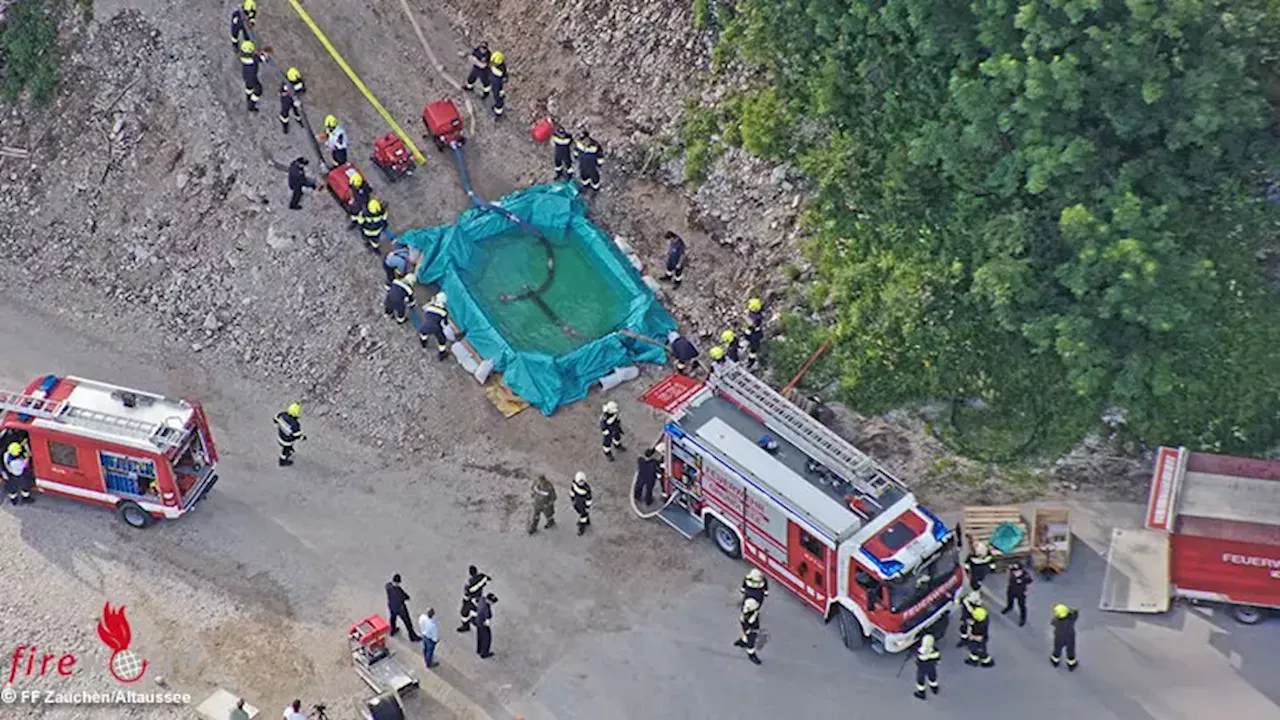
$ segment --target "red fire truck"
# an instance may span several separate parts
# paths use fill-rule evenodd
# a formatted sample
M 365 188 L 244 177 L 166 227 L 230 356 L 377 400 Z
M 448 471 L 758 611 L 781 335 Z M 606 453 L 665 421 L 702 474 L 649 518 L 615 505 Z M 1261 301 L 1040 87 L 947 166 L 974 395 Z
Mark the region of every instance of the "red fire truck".
M 878 464 L 738 365 L 727 362 L 704 383 L 679 375 L 669 376 L 646 391 L 641 400 L 668 413 L 663 440 L 668 490 L 674 496 L 658 516 L 689 539 L 704 531 L 727 556 L 745 558 L 829 620 L 836 619 L 843 642 L 849 649 L 868 644 L 877 652 L 898 652 L 911 647 L 926 629 L 941 637 L 963 580 L 955 533 L 917 501 L 908 488 Z
M 0 392 L 0 449 L 16 441 L 29 447 L 37 487 L 45 494 L 57 495 L 114 508 L 128 525 L 142 529 L 158 518 L 177 518 L 191 511 L 215 484 L 217 455 L 207 421 L 200 404 L 76 377 L 48 375 L 34 380 L 21 392 Z

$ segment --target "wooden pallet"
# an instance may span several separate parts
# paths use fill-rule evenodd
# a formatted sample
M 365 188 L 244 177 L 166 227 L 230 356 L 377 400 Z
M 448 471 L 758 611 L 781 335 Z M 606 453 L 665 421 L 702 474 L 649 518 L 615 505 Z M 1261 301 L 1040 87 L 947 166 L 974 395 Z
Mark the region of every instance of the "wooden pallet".
M 1011 553 L 998 553 L 1004 557 L 1019 557 L 1029 555 L 1031 550 L 1030 532 L 1018 506 L 972 506 L 964 508 L 962 525 L 963 533 L 970 543 L 970 548 L 978 541 L 988 542 L 996 528 L 1007 521 L 1020 526 L 1024 532 L 1023 540 Z M 995 548 L 991 548 L 993 554 L 997 552 Z

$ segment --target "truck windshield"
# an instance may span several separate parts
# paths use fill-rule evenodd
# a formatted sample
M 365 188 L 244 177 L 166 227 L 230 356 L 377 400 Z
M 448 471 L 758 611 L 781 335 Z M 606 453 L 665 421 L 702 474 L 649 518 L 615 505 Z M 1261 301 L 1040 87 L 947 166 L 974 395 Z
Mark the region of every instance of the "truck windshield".
M 954 533 L 943 546 L 911 572 L 889 583 L 889 600 L 890 610 L 895 613 L 904 611 L 921 600 L 936 588 L 952 577 L 959 562 Z

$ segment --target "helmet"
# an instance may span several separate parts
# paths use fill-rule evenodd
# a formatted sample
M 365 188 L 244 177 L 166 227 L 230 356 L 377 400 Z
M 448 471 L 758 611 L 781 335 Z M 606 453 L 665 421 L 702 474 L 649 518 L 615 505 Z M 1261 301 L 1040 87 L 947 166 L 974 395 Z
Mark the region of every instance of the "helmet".
M 974 590 L 969 593 L 965 598 L 965 602 L 974 606 L 979 606 L 983 603 L 981 592 Z
M 246 39 L 240 43 L 239 49 L 243 53 L 253 53 L 256 49 L 255 43 L 251 40 Z
M 750 580 L 754 582 L 761 582 L 764 578 L 762 571 L 758 568 L 751 568 L 745 577 Z
M 333 129 L 337 127 L 338 123 L 338 119 L 334 115 L 330 114 L 324 118 L 324 127 L 327 129 Z
M 725 348 L 718 346 L 714 346 L 707 352 L 712 360 L 722 360 L 725 356 Z
M 587 477 L 584 472 L 578 471 L 575 475 L 574 479 L 574 483 L 586 483 Z
M 368 211 L 372 213 L 380 213 L 382 210 L 382 203 L 376 199 L 372 199 L 368 202 L 367 207 Z
M 301 78 L 301 74 L 297 67 L 290 67 L 286 72 L 286 78 L 291 82 L 298 82 Z
M 302 405 L 298 402 L 292 402 L 287 409 L 287 414 L 295 418 L 301 417 L 302 412 Z
M 983 556 L 988 554 L 989 549 L 987 543 L 984 541 L 977 541 L 974 545 L 974 554 L 979 556 Z
M 747 598 L 744 603 L 744 611 L 748 612 L 752 612 L 758 610 L 760 606 L 759 602 L 753 598 Z
M 364 182 L 363 176 L 358 172 L 354 172 L 351 176 L 350 181 L 350 185 L 357 188 L 363 186 Z
M 491 63 L 500 64 L 504 62 L 505 57 L 501 51 L 494 51 L 491 55 Z
M 242 8 L 247 12 L 252 12 L 256 11 L 257 4 L 255 0 L 243 0 Z
M 418 281 L 415 273 L 409 273 L 402 276 L 401 279 L 405 281 L 410 286 L 414 285 Z
M 933 651 L 935 646 L 935 640 L 934 636 L 930 634 L 926 634 L 921 639 L 920 650 L 924 653 L 928 653 Z
M 753 312 L 759 312 L 763 308 L 762 302 L 760 298 L 752 298 L 748 300 L 747 307 L 748 311 Z
M 614 401 L 607 401 L 603 406 L 603 412 L 607 414 L 617 414 L 619 410 L 617 403 Z
M 21 444 L 17 442 L 13 442 L 8 445 L 7 450 L 8 454 L 16 456 L 22 454 L 23 448 Z
M 988 615 L 987 610 L 981 607 L 978 607 L 973 610 L 972 614 L 973 620 L 980 622 L 987 619 Z
M 1054 605 L 1053 610 L 1053 614 L 1055 618 L 1060 619 L 1066 618 L 1069 615 L 1070 609 L 1067 605 L 1059 603 Z
M 448 299 L 446 293 L 442 292 L 438 292 L 433 299 L 433 303 L 438 306 L 443 307 L 446 305 Z
M 731 343 L 735 341 L 736 335 L 731 329 L 726 329 L 728 330 L 723 331 L 720 338 L 723 343 Z

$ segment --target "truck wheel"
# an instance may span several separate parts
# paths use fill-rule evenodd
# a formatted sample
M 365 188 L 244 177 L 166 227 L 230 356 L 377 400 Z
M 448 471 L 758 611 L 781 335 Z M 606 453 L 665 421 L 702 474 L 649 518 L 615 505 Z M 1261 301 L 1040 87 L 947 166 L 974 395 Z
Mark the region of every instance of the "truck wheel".
M 838 606 L 836 613 L 836 618 L 841 639 L 847 649 L 855 651 L 860 649 L 866 645 L 867 639 L 859 622 L 852 612 L 843 606 Z
M 119 515 L 124 522 L 130 526 L 137 529 L 145 528 L 151 524 L 152 520 L 151 515 L 135 502 L 126 500 L 121 502 L 117 507 Z
M 1244 605 L 1237 605 L 1232 607 L 1231 612 L 1233 617 L 1242 624 L 1249 625 L 1253 625 L 1262 621 L 1265 617 L 1266 613 L 1262 608 Z
M 715 518 L 709 518 L 707 532 L 720 551 L 731 558 L 737 559 L 741 557 L 741 545 L 736 533 L 730 528 Z

